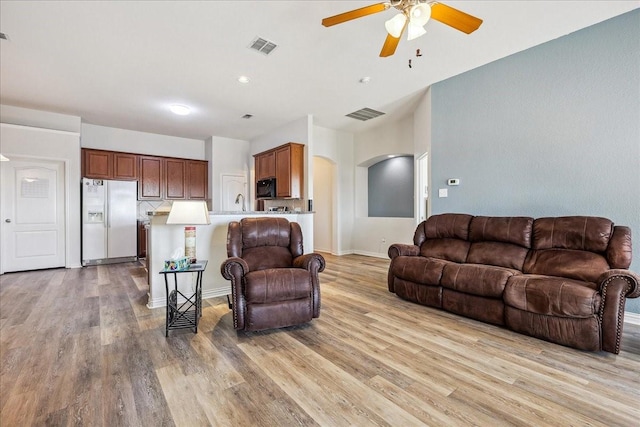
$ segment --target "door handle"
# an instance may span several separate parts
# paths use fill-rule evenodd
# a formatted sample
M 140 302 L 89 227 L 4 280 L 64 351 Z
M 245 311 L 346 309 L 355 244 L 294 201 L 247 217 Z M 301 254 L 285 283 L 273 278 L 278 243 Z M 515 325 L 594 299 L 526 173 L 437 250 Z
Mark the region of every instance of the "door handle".
M 11 219 L 5 219 L 6 224 L 7 223 L 11 223 Z

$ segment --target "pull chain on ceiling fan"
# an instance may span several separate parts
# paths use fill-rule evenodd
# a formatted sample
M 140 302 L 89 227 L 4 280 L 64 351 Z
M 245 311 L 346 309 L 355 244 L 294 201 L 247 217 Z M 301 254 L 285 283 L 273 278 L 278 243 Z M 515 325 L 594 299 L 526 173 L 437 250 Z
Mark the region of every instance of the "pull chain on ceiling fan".
M 483 20 L 444 4 L 433 1 L 423 0 L 392 0 L 387 2 L 379 3 L 329 17 L 322 20 L 322 25 L 327 27 L 384 11 L 392 7 L 397 9 L 401 12 L 385 22 L 385 28 L 388 34 L 380 53 L 380 57 L 386 57 L 394 54 L 402 35 L 406 28 L 408 40 L 412 40 L 426 34 L 424 27 L 429 20 L 433 19 L 465 33 L 469 34 L 479 28 Z

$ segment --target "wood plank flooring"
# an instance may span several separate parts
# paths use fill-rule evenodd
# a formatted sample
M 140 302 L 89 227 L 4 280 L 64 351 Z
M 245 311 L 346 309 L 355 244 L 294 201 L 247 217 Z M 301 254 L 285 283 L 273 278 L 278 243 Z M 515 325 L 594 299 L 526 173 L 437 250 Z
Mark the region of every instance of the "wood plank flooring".
M 640 326 L 626 325 L 620 355 L 582 352 L 531 338 L 455 315 L 406 302 L 386 290 L 387 260 L 353 255 L 337 257 L 326 254 L 327 268 L 321 275 L 322 308 L 320 318 L 302 326 L 257 333 L 236 333 L 225 297 L 205 300 L 198 335 L 187 330 L 171 331 L 168 339 L 164 335 L 165 309 L 146 309 L 146 273 L 138 263 L 5 274 L 0 279 L 0 426 L 422 426 L 637 426 L 640 419 Z

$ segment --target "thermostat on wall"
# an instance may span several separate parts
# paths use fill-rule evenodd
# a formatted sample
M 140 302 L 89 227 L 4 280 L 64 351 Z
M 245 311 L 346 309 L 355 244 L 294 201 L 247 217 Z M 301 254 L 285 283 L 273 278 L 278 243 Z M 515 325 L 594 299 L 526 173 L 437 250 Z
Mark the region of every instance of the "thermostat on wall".
M 455 186 L 459 185 L 460 180 L 455 178 L 450 178 L 452 179 L 448 179 L 447 184 L 451 186 Z

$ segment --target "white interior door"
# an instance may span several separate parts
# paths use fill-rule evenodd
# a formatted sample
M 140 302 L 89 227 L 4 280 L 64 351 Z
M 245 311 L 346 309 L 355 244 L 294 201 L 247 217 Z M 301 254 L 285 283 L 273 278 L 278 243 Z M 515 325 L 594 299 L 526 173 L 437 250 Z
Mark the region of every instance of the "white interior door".
M 248 201 L 246 200 L 247 194 L 247 181 L 245 175 L 222 175 L 222 210 L 230 212 L 248 210 Z M 242 198 L 237 197 L 241 194 Z M 239 203 L 235 203 L 237 199 Z
M 2 187 L 1 195 L 2 229 L 2 270 L 6 272 L 59 267 L 65 267 L 65 221 L 64 166 L 63 162 L 33 161 L 12 161 L 1 163 Z

